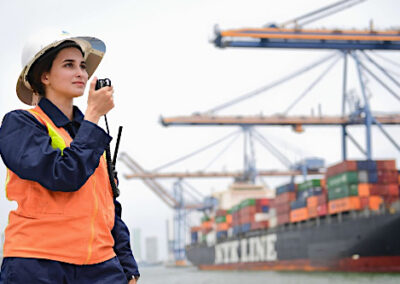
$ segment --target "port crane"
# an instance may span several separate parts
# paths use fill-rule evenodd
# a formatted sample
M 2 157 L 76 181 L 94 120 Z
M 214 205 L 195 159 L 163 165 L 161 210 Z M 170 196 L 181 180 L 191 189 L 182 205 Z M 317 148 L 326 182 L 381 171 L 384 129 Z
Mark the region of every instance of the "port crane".
M 368 159 L 372 159 L 371 134 L 371 126 L 376 125 L 400 152 L 400 147 L 384 128 L 383 125 L 398 125 L 400 121 L 400 114 L 382 115 L 378 116 L 372 113 L 366 93 L 365 74 L 369 75 L 385 88 L 391 95 L 400 100 L 399 95 L 389 87 L 367 66 L 366 62 L 375 67 L 387 78 L 397 86 L 400 86 L 399 82 L 383 67 L 377 63 L 374 57 L 366 50 L 400 50 L 400 36 L 399 31 L 375 31 L 371 26 L 369 31 L 314 30 L 310 29 L 303 29 L 303 26 L 321 18 L 340 11 L 364 1 L 344 0 L 278 25 L 271 24 L 262 28 L 230 30 L 221 31 L 216 27 L 214 43 L 216 47 L 223 48 L 235 47 L 258 48 L 333 49 L 335 53 L 313 63 L 278 80 L 235 99 L 206 111 L 189 116 L 161 117 L 160 121 L 162 125 L 167 126 L 188 125 L 210 125 L 239 126 L 244 134 L 245 140 L 244 171 L 235 173 L 231 172 L 221 173 L 212 172 L 174 173 L 162 173 L 158 171 L 177 162 L 203 151 L 198 151 L 151 171 L 146 171 L 135 162 L 126 154 L 122 154 L 122 160 L 132 171 L 126 178 L 140 178 L 168 205 L 175 210 L 175 227 L 180 228 L 174 232 L 175 244 L 175 257 L 177 261 L 184 259 L 184 243 L 180 242 L 184 239 L 185 215 L 185 210 L 211 208 L 206 206 L 201 202 L 192 204 L 184 202 L 182 184 L 183 178 L 202 177 L 233 177 L 251 181 L 257 176 L 275 176 L 303 174 L 321 174 L 321 164 L 314 168 L 310 167 L 312 160 L 293 165 L 253 127 L 258 126 L 291 126 L 295 132 L 303 132 L 303 126 L 340 126 L 342 130 L 342 156 L 343 160 L 347 159 L 347 137 Z M 261 94 L 329 61 L 332 61 L 324 73 L 320 76 L 281 114 L 273 116 L 217 116 L 217 112 L 228 107 Z M 343 59 L 343 77 L 342 114 L 338 116 L 326 117 L 288 116 L 288 112 L 322 79 L 339 59 Z M 255 165 L 254 149 L 252 145 L 254 139 L 260 141 L 267 148 L 287 167 L 288 171 L 257 171 Z M 363 100 L 363 106 L 358 103 L 354 105 L 351 113 L 346 114 L 346 104 L 350 104 L 350 99 L 347 93 L 347 72 L 348 58 L 353 59 L 357 67 Z M 347 130 L 349 125 L 366 125 L 366 140 L 367 150 L 363 149 Z M 161 178 L 177 178 L 178 182 L 174 183 L 174 193 L 173 197 L 154 180 Z M 208 206 L 212 206 L 213 202 L 209 202 Z

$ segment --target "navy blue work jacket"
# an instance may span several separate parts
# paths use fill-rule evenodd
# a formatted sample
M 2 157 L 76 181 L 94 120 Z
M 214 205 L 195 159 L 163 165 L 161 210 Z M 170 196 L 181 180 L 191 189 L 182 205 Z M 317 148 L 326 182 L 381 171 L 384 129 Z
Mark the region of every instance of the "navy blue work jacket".
M 43 145 L 49 144 L 49 136 L 46 127 L 27 111 L 21 110 L 12 111 L 5 115 L 0 131 L 0 154 L 6 166 L 21 178 L 36 181 L 49 190 L 70 192 L 77 191 L 88 179 L 92 175 L 99 164 L 99 160 L 105 149 L 112 139 L 104 130 L 95 124 L 83 119 L 85 115 L 74 105 L 72 122 L 51 102 L 47 98 L 42 98 L 39 103 L 40 108 L 44 111 L 57 127 L 63 127 L 73 139 L 71 146 L 64 149 L 64 160 L 58 151 L 47 151 Z M 121 204 L 114 198 L 115 210 L 115 222 L 112 232 L 115 241 L 114 250 L 129 280 L 133 276 L 139 276 L 138 266 L 131 252 L 129 230 L 121 218 Z M 66 151 L 70 155 L 65 155 Z M 19 162 L 23 158 L 23 163 Z

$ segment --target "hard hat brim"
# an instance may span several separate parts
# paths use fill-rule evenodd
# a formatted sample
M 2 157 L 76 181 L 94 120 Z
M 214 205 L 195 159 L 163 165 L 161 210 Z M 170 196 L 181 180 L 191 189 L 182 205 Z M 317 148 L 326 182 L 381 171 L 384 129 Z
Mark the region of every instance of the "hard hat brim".
M 17 81 L 16 90 L 18 98 L 24 103 L 28 105 L 35 105 L 34 94 L 32 88 L 26 78 L 28 74 L 30 69 L 35 61 L 41 56 L 46 53 L 49 49 L 57 46 L 63 42 L 68 40 L 76 42 L 82 49 L 85 55 L 84 59 L 86 63 L 87 72 L 89 78 L 91 77 L 97 68 L 101 61 L 105 53 L 106 49 L 104 42 L 97 38 L 93 37 L 73 37 L 69 38 L 66 38 L 48 45 L 38 52 L 35 56 L 23 69 Z

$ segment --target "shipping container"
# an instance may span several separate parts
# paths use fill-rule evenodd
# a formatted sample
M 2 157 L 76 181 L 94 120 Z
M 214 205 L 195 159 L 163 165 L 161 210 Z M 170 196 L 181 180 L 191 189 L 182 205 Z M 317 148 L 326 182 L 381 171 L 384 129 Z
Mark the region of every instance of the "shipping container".
M 256 199 L 252 198 L 244 200 L 240 203 L 240 209 L 250 206 L 255 206 L 256 202 Z
M 376 161 L 377 169 L 380 170 L 396 170 L 396 161 L 394 160 L 378 160 Z
M 308 219 L 308 212 L 307 207 L 303 207 L 305 208 L 300 208 L 292 210 L 291 209 L 290 216 L 290 220 L 292 223 L 295 222 L 304 221 Z
M 362 170 L 358 171 L 358 182 L 361 183 L 377 183 L 378 181 L 378 175 L 376 170 L 372 171 L 371 170 L 369 171 L 365 170 Z
M 255 222 L 251 223 L 251 230 L 256 230 L 267 229 L 269 226 L 269 222 L 267 221 L 257 221 L 259 222 Z
M 308 217 L 310 218 L 314 218 L 318 216 L 317 206 L 319 205 L 316 205 L 314 206 L 307 207 L 308 213 Z
M 294 192 L 296 189 L 296 184 L 292 183 L 287 183 L 289 184 L 285 184 L 277 187 L 276 190 L 276 195 L 279 195 L 286 192 Z
M 326 203 L 322 204 L 319 204 L 317 207 L 317 213 L 319 217 L 320 215 L 320 217 L 324 216 L 328 214 L 328 204 Z
M 314 187 L 321 187 L 321 180 L 319 179 L 311 179 L 313 180 L 309 180 L 297 185 L 297 189 L 298 191 L 302 191 L 307 190 Z
M 364 160 L 360 161 L 356 161 L 357 163 L 357 169 L 359 170 L 376 171 L 377 169 L 377 165 L 376 161 L 372 160 Z
M 337 187 L 331 188 L 328 191 L 328 198 L 330 201 L 333 200 L 339 199 L 352 196 L 358 196 L 358 184 L 345 184 Z
M 327 178 L 346 172 L 357 171 L 357 164 L 355 161 L 351 161 L 347 160 L 340 163 L 334 165 L 327 168 L 326 176 Z
M 369 199 L 369 209 L 372 210 L 376 211 L 380 209 L 380 208 L 383 204 L 383 198 L 380 196 L 370 196 Z
M 358 172 L 345 172 L 331 177 L 327 179 L 327 183 L 328 191 L 330 188 L 337 187 L 342 185 L 351 184 L 358 184 Z
M 307 206 L 307 199 L 298 199 L 292 202 L 291 203 L 290 208 L 291 206 L 291 210 L 302 208 L 306 208 Z
M 268 221 L 270 217 L 271 216 L 267 213 L 256 213 L 254 216 L 254 221 L 257 222 L 264 221 Z
M 294 192 L 286 192 L 279 195 L 275 198 L 275 207 L 279 204 L 289 203 L 295 200 L 296 198 L 296 193 Z
M 358 196 L 354 196 L 350 197 L 347 197 L 339 199 L 334 200 L 330 200 L 328 203 L 328 210 L 330 214 L 332 214 L 354 210 L 358 210 L 361 208 L 360 199 Z

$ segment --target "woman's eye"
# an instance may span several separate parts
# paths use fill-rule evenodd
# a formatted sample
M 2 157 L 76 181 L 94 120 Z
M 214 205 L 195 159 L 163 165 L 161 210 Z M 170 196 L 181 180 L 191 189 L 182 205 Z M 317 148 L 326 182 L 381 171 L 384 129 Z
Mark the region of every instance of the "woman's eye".
M 86 70 L 87 68 L 86 64 L 82 64 L 81 67 L 81 69 Z
M 68 63 L 64 65 L 67 67 L 73 67 L 73 64 L 72 63 Z

